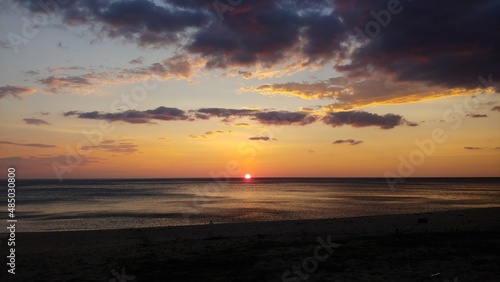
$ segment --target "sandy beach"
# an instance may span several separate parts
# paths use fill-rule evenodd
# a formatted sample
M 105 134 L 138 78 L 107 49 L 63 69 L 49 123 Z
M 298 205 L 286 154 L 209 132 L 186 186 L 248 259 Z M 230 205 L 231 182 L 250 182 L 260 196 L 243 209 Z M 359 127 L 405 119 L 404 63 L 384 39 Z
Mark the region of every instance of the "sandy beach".
M 374 216 L 334 219 L 199 225 L 141 229 L 30 233 L 17 233 L 16 274 L 12 275 L 4 271 L 1 281 L 447 281 L 497 281 L 500 276 L 500 207 L 419 214 Z M 4 238 L 1 248 L 4 259 L 7 249 Z

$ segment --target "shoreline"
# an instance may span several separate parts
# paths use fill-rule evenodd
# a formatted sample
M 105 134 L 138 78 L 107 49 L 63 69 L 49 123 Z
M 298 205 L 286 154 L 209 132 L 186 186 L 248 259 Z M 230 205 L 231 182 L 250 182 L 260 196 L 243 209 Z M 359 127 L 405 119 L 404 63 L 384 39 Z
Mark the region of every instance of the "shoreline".
M 309 281 L 443 281 L 459 277 L 459 281 L 494 281 L 500 274 L 500 208 L 483 208 L 418 214 L 371 216 L 347 218 L 269 222 L 237 223 L 108 230 L 17 233 L 16 238 L 16 275 L 11 275 L 9 280 L 3 280 L 6 271 L 0 274 L 1 281 L 61 281 L 121 281 L 116 278 L 124 273 L 137 278 L 129 281 L 299 281 L 281 279 L 282 275 L 296 265 L 304 267 L 306 258 L 315 258 L 315 250 L 325 242 L 340 244 L 330 253 L 321 250 L 321 255 L 328 254 L 326 260 L 316 260 L 314 271 L 308 272 Z M 8 250 L 4 241 L 0 248 L 2 255 Z M 438 273 L 438 280 L 432 280 L 429 275 Z
M 51 231 L 29 232 L 17 232 L 17 234 L 25 236 L 43 235 L 52 235 L 62 233 L 91 233 L 95 232 L 104 233 L 142 232 L 147 231 L 156 232 L 171 231 L 173 235 L 185 235 L 189 238 L 199 238 L 199 236 L 191 237 L 189 233 L 194 233 L 199 234 L 205 231 L 212 230 L 215 234 L 222 233 L 226 233 L 225 237 L 235 237 L 254 236 L 259 234 L 268 235 L 288 235 L 306 227 L 312 228 L 313 231 L 319 232 L 323 232 L 329 229 L 327 225 L 337 226 L 341 225 L 340 229 L 344 229 L 343 232 L 348 231 L 348 234 L 354 234 L 358 231 L 365 235 L 376 235 L 385 231 L 391 228 L 407 228 L 416 232 L 429 230 L 427 229 L 431 228 L 433 232 L 441 230 L 445 231 L 455 224 L 460 224 L 461 230 L 465 227 L 474 228 L 478 227 L 489 228 L 496 226 L 493 222 L 486 217 L 480 215 L 484 213 L 489 214 L 494 214 L 496 210 L 500 218 L 500 207 L 490 207 L 486 208 L 477 208 L 406 214 L 372 215 L 351 217 L 316 219 L 247 222 L 180 225 L 140 228 L 101 229 L 91 230 L 71 230 Z M 417 220 L 422 217 L 431 217 L 434 219 L 424 223 L 418 224 Z M 467 221 L 466 217 L 473 217 L 478 222 L 472 223 Z M 245 233 L 241 233 L 240 229 L 246 229 Z M 500 228 L 500 221 L 496 225 Z M 279 232 L 279 228 L 284 229 Z M 354 227 L 359 225 L 363 227 Z

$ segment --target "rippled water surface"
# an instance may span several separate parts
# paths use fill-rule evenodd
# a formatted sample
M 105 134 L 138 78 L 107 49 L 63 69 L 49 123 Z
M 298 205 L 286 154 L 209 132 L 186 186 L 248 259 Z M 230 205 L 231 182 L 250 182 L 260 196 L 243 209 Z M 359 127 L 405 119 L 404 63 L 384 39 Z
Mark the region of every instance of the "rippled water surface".
M 198 179 L 84 180 L 66 180 L 62 182 L 47 180 L 18 180 L 16 192 L 18 231 L 50 231 L 108 229 L 178 225 L 185 225 L 227 222 L 263 221 L 346 217 L 368 215 L 415 213 L 482 207 L 500 207 L 500 179 L 408 179 L 403 183 L 397 185 L 393 192 L 384 179 L 355 179 L 281 178 L 277 179 L 228 180 Z M 6 195 L 1 195 L 0 200 L 6 200 Z

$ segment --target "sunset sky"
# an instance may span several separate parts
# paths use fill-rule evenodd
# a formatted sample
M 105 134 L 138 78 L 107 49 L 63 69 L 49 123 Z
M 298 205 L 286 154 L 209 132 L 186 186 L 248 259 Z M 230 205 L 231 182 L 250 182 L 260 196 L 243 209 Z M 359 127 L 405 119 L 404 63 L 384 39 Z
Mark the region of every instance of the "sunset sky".
M 43 178 L 242 177 L 246 172 L 258 177 L 347 177 L 500 176 L 500 16 L 500 1 L 450 1 L 272 0 L 200 0 L 34 1 L 1 1 L 0 8 L 0 168 L 6 173 L 7 167 L 15 167 L 19 178 Z

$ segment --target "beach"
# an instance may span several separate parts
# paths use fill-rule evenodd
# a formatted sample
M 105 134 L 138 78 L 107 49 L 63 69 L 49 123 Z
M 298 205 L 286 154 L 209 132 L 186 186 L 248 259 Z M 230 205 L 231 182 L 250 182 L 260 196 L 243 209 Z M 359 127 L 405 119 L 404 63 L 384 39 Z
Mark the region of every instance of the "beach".
M 500 208 L 479 208 L 473 209 L 416 214 L 371 216 L 344 218 L 266 222 L 226 223 L 221 225 L 216 222 L 203 225 L 114 230 L 43 232 L 21 232 L 16 235 L 16 274 L 1 273 L 2 281 L 447 281 L 497 281 L 500 276 Z M 4 241 L 1 245 L 2 255 L 7 254 L 7 247 Z

